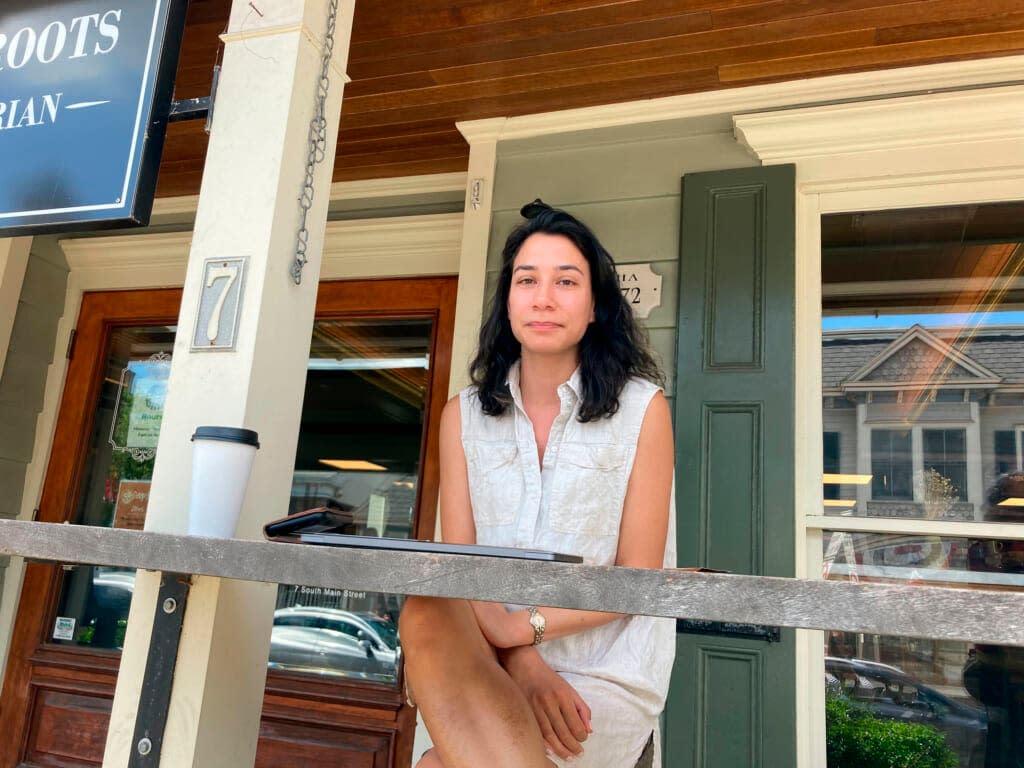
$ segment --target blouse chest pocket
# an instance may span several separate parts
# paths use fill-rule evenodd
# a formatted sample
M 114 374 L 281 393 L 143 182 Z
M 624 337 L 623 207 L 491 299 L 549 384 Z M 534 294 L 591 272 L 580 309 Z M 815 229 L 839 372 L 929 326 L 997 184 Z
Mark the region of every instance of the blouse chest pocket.
M 560 447 L 548 511 L 551 528 L 564 533 L 603 536 L 613 536 L 618 534 L 627 481 L 626 465 L 629 458 L 628 446 L 614 444 L 565 444 Z
M 518 447 L 514 441 L 472 441 L 465 444 L 470 490 L 474 520 L 477 526 L 497 526 L 508 525 L 513 522 L 521 504 L 523 489 L 523 477 L 519 459 Z

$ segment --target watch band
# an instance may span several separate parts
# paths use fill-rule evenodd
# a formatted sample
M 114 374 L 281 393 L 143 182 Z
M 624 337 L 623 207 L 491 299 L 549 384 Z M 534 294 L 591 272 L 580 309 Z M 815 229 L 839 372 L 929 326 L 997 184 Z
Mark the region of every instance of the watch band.
M 528 608 L 529 616 L 529 624 L 533 627 L 534 633 L 533 646 L 539 645 L 543 640 L 546 628 L 546 619 L 538 610 L 536 606 L 531 606 Z

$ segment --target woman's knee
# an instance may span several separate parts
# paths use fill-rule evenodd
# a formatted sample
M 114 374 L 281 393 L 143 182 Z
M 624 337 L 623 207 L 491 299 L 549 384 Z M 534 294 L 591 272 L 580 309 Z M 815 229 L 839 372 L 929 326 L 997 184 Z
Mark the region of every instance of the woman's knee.
M 424 753 L 416 764 L 416 768 L 444 768 L 444 765 L 437 754 L 436 749 L 431 748 Z
M 477 623 L 472 607 L 467 600 L 414 596 L 410 596 L 403 606 L 399 619 L 399 633 L 407 664 L 431 660 L 433 666 L 443 666 L 457 658 L 461 659 L 460 663 L 468 663 L 469 658 L 477 654 L 493 654 Z

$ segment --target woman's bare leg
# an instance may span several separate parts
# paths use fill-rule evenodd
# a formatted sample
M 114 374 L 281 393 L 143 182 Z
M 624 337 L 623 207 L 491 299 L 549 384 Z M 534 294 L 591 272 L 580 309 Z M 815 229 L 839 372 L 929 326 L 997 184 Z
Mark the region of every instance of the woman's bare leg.
M 400 617 L 400 634 L 410 690 L 436 747 L 425 768 L 439 764 L 446 768 L 550 768 L 554 765 L 545 756 L 544 742 L 534 716 L 523 694 L 498 662 L 496 654 L 479 629 L 472 608 L 467 601 L 410 596 L 403 607 Z

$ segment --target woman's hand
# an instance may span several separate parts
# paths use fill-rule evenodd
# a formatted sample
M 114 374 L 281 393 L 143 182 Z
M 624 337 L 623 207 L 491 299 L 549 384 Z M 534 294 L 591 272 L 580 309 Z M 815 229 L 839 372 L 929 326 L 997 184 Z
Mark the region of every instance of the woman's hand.
M 504 649 L 533 644 L 533 630 L 528 620 L 527 611 L 508 612 L 503 604 L 471 601 L 478 623 L 485 637 L 492 646 L 498 649 Z
M 550 667 L 532 646 L 521 646 L 501 651 L 499 656 L 506 670 L 524 694 L 533 711 L 548 749 L 562 759 L 568 759 L 583 752 L 583 744 L 591 730 L 591 711 L 575 689 Z

